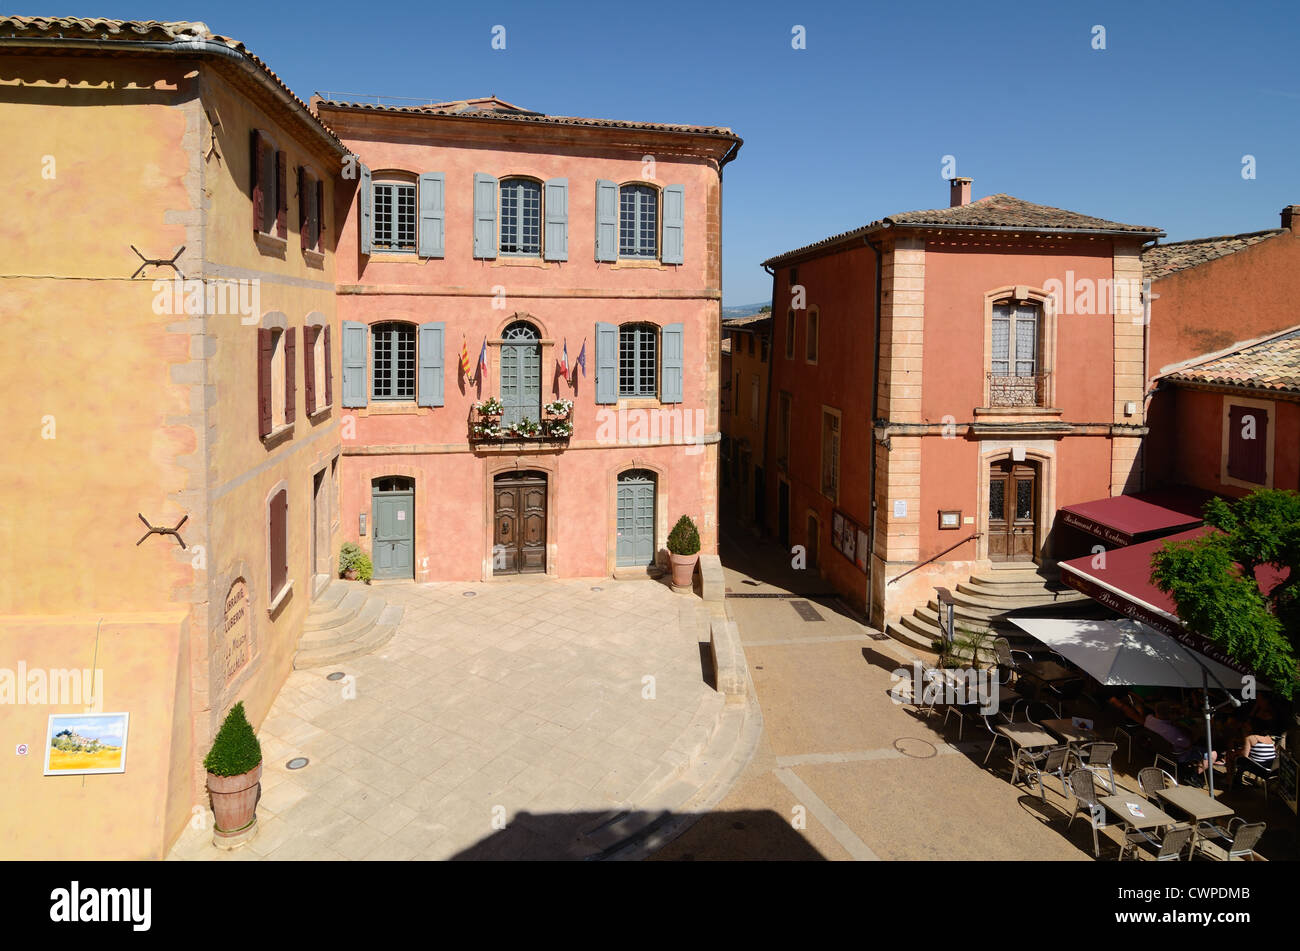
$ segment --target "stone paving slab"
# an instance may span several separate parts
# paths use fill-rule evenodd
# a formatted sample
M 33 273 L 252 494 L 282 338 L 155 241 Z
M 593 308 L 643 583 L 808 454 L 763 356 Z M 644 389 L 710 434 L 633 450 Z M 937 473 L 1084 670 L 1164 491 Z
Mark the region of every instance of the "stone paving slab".
M 259 732 L 265 756 L 258 834 L 246 847 L 227 853 L 211 847 L 211 830 L 188 829 L 172 850 L 173 859 L 447 859 L 471 849 L 474 857 L 544 857 L 560 855 L 579 829 L 615 809 L 636 807 L 627 797 L 661 779 L 668 783 L 685 769 L 711 736 L 722 710 L 721 697 L 704 683 L 699 644 L 708 640 L 709 608 L 696 596 L 676 593 L 657 581 L 576 581 L 445 583 L 383 587 L 385 600 L 406 609 L 394 639 L 372 655 L 290 675 Z M 308 767 L 290 772 L 284 764 L 295 755 L 309 757 Z M 336 668 L 349 676 L 339 683 L 324 678 Z M 500 824 L 517 822 L 510 837 L 498 835 Z

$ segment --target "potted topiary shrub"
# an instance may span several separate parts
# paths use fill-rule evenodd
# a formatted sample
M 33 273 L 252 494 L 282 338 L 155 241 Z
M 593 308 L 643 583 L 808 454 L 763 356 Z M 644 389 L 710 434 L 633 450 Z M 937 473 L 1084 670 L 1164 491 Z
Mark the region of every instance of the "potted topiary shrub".
M 256 820 L 255 808 L 260 796 L 260 778 L 262 771 L 262 753 L 260 745 L 240 701 L 231 708 L 222 724 L 204 761 L 208 775 L 207 783 L 215 819 L 214 842 L 219 845 L 237 837 L 242 841 L 252 829 Z
M 341 576 L 349 580 L 360 580 L 369 583 L 373 575 L 373 565 L 368 555 L 356 544 L 347 541 L 340 547 L 339 568 Z
M 693 576 L 700 548 L 700 538 L 695 523 L 686 515 L 682 515 L 669 535 L 667 545 L 670 555 L 672 583 L 674 588 L 690 588 L 693 582 Z

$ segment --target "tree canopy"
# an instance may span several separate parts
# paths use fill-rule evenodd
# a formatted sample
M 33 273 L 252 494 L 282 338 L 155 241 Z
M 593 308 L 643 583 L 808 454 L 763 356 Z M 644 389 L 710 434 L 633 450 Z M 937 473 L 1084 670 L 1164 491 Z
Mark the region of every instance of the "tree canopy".
M 1233 502 L 1213 498 L 1203 509 L 1206 522 L 1219 530 L 1187 542 L 1168 542 L 1153 555 L 1151 582 L 1174 599 L 1180 617 L 1190 630 L 1209 639 L 1289 699 L 1300 684 L 1296 655 L 1300 652 L 1300 493 L 1278 490 L 1260 490 Z M 1266 594 L 1256 579 L 1255 569 L 1265 565 L 1286 577 Z

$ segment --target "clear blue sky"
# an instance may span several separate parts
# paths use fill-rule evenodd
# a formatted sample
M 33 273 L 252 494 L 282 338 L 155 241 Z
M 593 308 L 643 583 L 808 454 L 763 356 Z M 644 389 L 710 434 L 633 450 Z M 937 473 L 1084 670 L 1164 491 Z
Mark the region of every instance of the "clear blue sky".
M 940 174 L 943 155 L 956 156 L 956 174 L 972 177 L 974 198 L 998 192 L 1124 222 L 1162 227 L 1172 240 L 1277 227 L 1280 208 L 1300 201 L 1300 2 L 940 2 L 825 4 L 803 2 L 497 3 L 408 2 L 364 3 L 228 0 L 219 4 L 77 4 L 73 15 L 196 20 L 247 43 L 305 100 L 315 90 L 447 100 L 494 94 L 529 109 L 556 114 L 729 126 L 746 140 L 738 159 L 725 170 L 724 304 L 767 301 L 772 286 L 759 265 L 764 258 L 898 211 L 946 206 L 948 189 Z M 806 27 L 807 49 L 791 49 L 792 26 Z M 491 49 L 491 29 L 506 26 L 506 50 Z M 1255 156 L 1257 178 L 1242 179 L 1243 155 Z M 1106 50 L 1092 49 L 1094 24 L 1106 28 Z M 28 13 L 68 14 L 63 5 Z

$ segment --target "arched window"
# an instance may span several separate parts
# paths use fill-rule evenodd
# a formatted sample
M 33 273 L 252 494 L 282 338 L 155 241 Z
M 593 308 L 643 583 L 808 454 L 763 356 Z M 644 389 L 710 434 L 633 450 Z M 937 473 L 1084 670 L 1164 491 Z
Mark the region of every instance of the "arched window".
M 620 187 L 619 246 L 619 257 L 656 259 L 658 252 L 658 190 L 652 186 L 639 184 L 629 184 Z
M 378 400 L 413 400 L 415 396 L 415 329 L 413 325 L 394 322 L 374 324 L 371 329 L 373 345 L 373 399 Z
M 502 336 L 500 381 L 503 410 L 502 424 L 507 427 L 526 418 L 535 422 L 541 419 L 541 355 L 540 336 L 535 326 L 526 321 L 516 321 L 507 326 Z
M 651 470 L 633 469 L 619 474 L 617 481 L 617 519 L 616 562 L 617 566 L 649 566 L 655 562 L 656 548 L 655 540 L 656 476 Z
M 505 255 L 539 256 L 541 252 L 541 207 L 542 199 L 540 183 L 527 179 L 516 178 L 502 180 L 500 184 L 500 254 Z
M 655 397 L 657 393 L 657 370 L 658 326 L 646 323 L 624 324 L 619 329 L 619 397 Z

